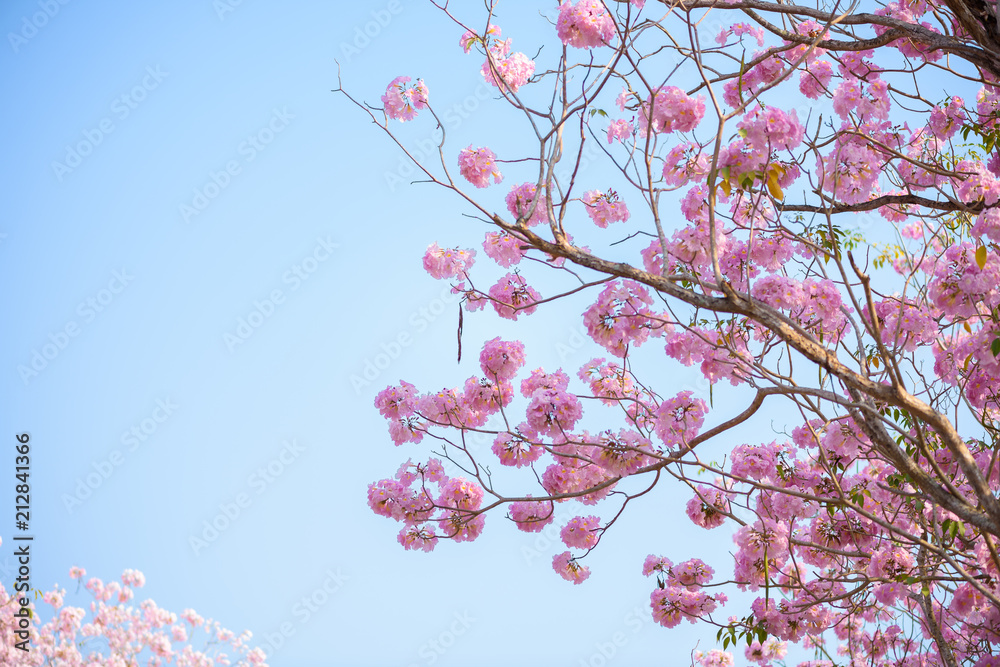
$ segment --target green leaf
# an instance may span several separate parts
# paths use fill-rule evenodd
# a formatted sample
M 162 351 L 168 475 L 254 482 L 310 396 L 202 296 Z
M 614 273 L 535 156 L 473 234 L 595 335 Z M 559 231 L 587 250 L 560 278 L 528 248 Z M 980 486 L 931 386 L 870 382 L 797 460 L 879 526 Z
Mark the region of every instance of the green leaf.
M 991 346 L 991 350 L 994 356 L 995 357 L 1000 356 L 1000 337 L 993 339 Z

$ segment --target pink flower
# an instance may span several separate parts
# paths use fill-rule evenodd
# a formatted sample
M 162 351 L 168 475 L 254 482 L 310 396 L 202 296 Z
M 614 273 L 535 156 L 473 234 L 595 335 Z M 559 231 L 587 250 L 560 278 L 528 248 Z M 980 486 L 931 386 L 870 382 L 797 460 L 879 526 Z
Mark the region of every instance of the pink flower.
M 565 2 L 559 6 L 559 16 L 557 22 L 557 32 L 559 37 L 565 45 L 577 48 L 592 48 L 610 44 L 615 35 L 615 23 L 600 0 L 580 0 L 575 4 Z
M 505 200 L 509 211 L 519 221 L 523 220 L 524 224 L 529 227 L 548 220 L 548 198 L 543 196 L 540 200 L 536 195 L 536 185 L 532 183 L 523 183 L 513 188 L 506 196 Z
M 620 201 L 616 192 L 609 189 L 606 193 L 595 190 L 586 192 L 581 199 L 587 207 L 587 214 L 598 227 L 607 228 L 608 224 L 616 222 L 626 222 L 630 216 L 628 209 L 624 202 Z
M 482 44 L 485 40 L 471 30 L 464 33 L 460 39 L 459 44 L 465 53 L 469 53 L 472 46 L 477 43 Z M 501 34 L 501 29 L 497 26 L 490 24 L 487 29 L 486 36 L 487 41 L 490 37 L 498 39 Z
M 523 277 L 516 273 L 508 273 L 489 289 L 489 294 L 497 314 L 506 319 L 516 320 L 522 314 L 529 315 L 535 311 L 537 307 L 535 303 L 541 300 L 541 295 L 526 283 Z
M 431 552 L 437 544 L 438 540 L 437 536 L 432 531 L 427 528 L 419 526 L 406 526 L 398 532 L 397 541 L 407 550 L 420 550 L 426 552 Z
M 383 417 L 393 420 L 408 416 L 413 414 L 416 404 L 415 400 L 418 393 L 415 386 L 402 380 L 398 387 L 392 386 L 387 387 L 376 395 L 375 406 Z
M 525 532 L 535 533 L 541 531 L 554 520 L 554 513 L 552 501 L 520 501 L 510 504 L 509 516 L 515 523 L 518 529 Z
M 667 446 L 684 446 L 696 436 L 704 421 L 704 417 L 708 410 L 707 404 L 701 398 L 692 398 L 692 391 L 682 391 L 675 397 L 662 402 L 656 411 L 657 419 L 655 427 L 655 432 Z
M 571 519 L 561 531 L 560 536 L 566 546 L 581 549 L 589 549 L 597 545 L 599 538 L 600 520 L 597 516 L 578 517 Z
M 540 458 L 545 450 L 540 446 L 532 445 L 521 437 L 511 433 L 499 433 L 495 439 L 491 449 L 500 460 L 501 464 L 518 468 L 529 465 Z
M 833 75 L 833 68 L 830 62 L 825 60 L 817 60 L 809 65 L 799 74 L 799 89 L 802 94 L 811 99 L 817 99 L 827 92 L 829 84 Z
M 485 80 L 493 86 L 514 93 L 530 79 L 535 69 L 535 63 L 522 52 L 509 53 L 510 39 L 503 41 L 495 40 L 487 51 L 487 59 L 481 67 L 481 72 Z
M 504 341 L 497 337 L 484 343 L 480 356 L 480 366 L 486 376 L 495 377 L 501 380 L 511 380 L 525 363 L 523 342 L 517 341 Z
M 505 231 L 500 232 L 488 232 L 483 243 L 483 247 L 487 255 L 502 267 L 507 268 L 520 262 L 527 252 L 520 248 L 525 242 Z
M 607 140 L 610 145 L 616 139 L 623 143 L 632 136 L 634 131 L 632 122 L 624 119 L 619 119 L 611 122 L 607 131 Z
M 399 76 L 390 83 L 381 99 L 385 107 L 387 117 L 405 122 L 414 118 L 418 110 L 427 108 L 428 97 L 428 91 L 423 81 L 418 79 L 417 83 L 412 86 L 405 85 L 412 79 L 405 76 Z
M 578 585 L 590 577 L 590 570 L 588 567 L 579 565 L 571 555 L 569 550 L 557 555 L 553 559 L 553 569 L 565 579 Z
M 503 177 L 499 170 L 494 153 L 486 147 L 475 149 L 470 146 L 460 152 L 458 163 L 462 176 L 477 188 L 485 188 L 490 185 L 489 181 L 492 176 L 494 183 L 500 183 Z
M 653 132 L 671 133 L 675 131 L 688 132 L 692 130 L 700 123 L 705 113 L 705 104 L 703 96 L 691 97 L 675 86 L 663 86 L 652 92 L 651 99 L 642 105 L 641 109 L 642 117 L 639 127 L 640 136 L 645 136 L 647 128 L 651 128 Z
M 651 554 L 645 559 L 641 573 L 645 576 L 649 576 L 655 572 L 666 574 L 669 572 L 673 565 L 669 559 L 662 557 L 658 557 Z
M 463 278 L 474 263 L 475 251 L 471 249 L 461 250 L 457 248 L 441 249 L 436 242 L 429 246 L 423 258 L 423 267 L 433 278 L 440 279 L 459 277 Z

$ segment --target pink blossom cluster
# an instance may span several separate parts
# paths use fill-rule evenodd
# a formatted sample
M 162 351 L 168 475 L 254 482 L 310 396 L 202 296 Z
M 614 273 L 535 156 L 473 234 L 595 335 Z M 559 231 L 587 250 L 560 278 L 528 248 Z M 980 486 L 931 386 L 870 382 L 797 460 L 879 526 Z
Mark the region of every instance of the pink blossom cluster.
M 703 423 L 708 407 L 704 400 L 693 397 L 693 392 L 685 390 L 673 397 L 662 401 L 656 411 L 657 422 L 654 431 L 667 447 L 685 447 L 696 437 Z
M 610 122 L 607 132 L 607 140 L 609 144 L 613 143 L 615 140 L 624 143 L 631 138 L 634 132 L 633 122 L 625 119 L 618 119 Z
M 641 107 L 641 119 L 639 125 L 640 136 L 646 136 L 647 127 L 656 133 L 689 132 L 695 129 L 705 115 L 705 101 L 703 96 L 690 96 L 676 86 L 663 86 L 656 89 Z
M 52 608 L 52 617 L 43 621 L 47 614 L 36 608 L 34 595 L 28 597 L 28 607 L 34 620 L 27 626 L 28 638 L 17 636 L 20 593 L 9 592 L 0 584 L 0 664 L 9 667 L 36 667 L 40 665 L 59 665 L 65 667 L 94 667 L 101 665 L 149 664 L 206 665 L 233 665 L 237 667 L 267 667 L 265 652 L 249 644 L 252 634 L 248 631 L 238 635 L 210 619 L 205 619 L 188 608 L 179 615 L 159 607 L 151 599 L 131 606 L 136 589 L 145 585 L 145 576 L 137 570 L 125 570 L 120 582 L 105 582 L 95 577 L 90 578 L 85 586 L 92 596 L 88 611 L 82 607 L 66 606 L 66 592 L 58 587 L 41 593 L 41 599 Z M 70 571 L 70 578 L 82 581 L 86 571 L 74 566 Z M 198 631 L 204 634 L 204 642 L 191 638 Z M 206 648 L 195 648 L 195 643 L 204 643 Z M 18 642 L 25 642 L 19 649 Z
M 506 231 L 500 232 L 488 232 L 483 243 L 484 252 L 501 267 L 508 268 L 518 263 L 527 254 L 522 248 L 525 242 Z
M 540 294 L 524 280 L 520 273 L 506 273 L 489 289 L 489 297 L 498 315 L 506 319 L 517 320 L 521 314 L 530 315 L 537 309 L 537 304 L 542 298 Z
M 615 37 L 616 31 L 614 20 L 608 12 L 601 0 L 579 0 L 575 3 L 566 1 L 559 5 L 559 14 L 556 25 L 558 35 L 564 45 L 577 48 L 586 49 L 609 45 Z
M 711 529 L 723 525 L 731 509 L 730 503 L 732 494 L 720 487 L 718 482 L 714 487 L 699 485 L 695 487 L 696 495 L 688 501 L 685 512 L 694 524 L 707 529 Z
M 474 540 L 481 534 L 486 516 L 477 512 L 482 504 L 484 490 L 479 484 L 461 477 L 448 477 L 440 461 L 432 458 L 427 464 L 403 464 L 393 479 L 383 479 L 368 486 L 368 506 L 377 514 L 404 524 L 398 535 L 398 541 L 407 550 L 432 551 L 441 538 L 452 539 L 458 542 Z M 438 491 L 432 494 L 430 484 L 436 485 Z
M 423 267 L 431 276 L 437 279 L 442 279 L 459 277 L 464 279 L 474 262 L 476 251 L 471 249 L 464 250 L 457 248 L 442 249 L 436 242 L 428 246 L 423 258 Z
M 599 540 L 601 522 L 599 518 L 593 515 L 585 517 L 578 516 L 571 519 L 561 530 L 560 537 L 565 545 L 572 548 L 585 549 L 590 549 L 596 546 Z
M 490 184 L 490 177 L 496 183 L 500 183 L 503 178 L 496 160 L 495 154 L 488 148 L 483 147 L 475 149 L 471 145 L 460 151 L 458 163 L 462 176 L 477 188 L 487 188 Z
M 487 44 L 486 53 L 487 58 L 480 69 L 485 81 L 506 92 L 516 93 L 520 87 L 526 84 L 534 73 L 535 67 L 535 62 L 523 53 L 517 52 L 511 53 L 510 49 L 511 39 L 500 40 L 501 29 L 491 25 L 489 29 L 485 40 L 475 39 Z M 463 35 L 462 42 L 467 45 L 471 44 L 473 39 Z
M 548 220 L 548 210 L 549 205 L 548 196 L 538 197 L 535 183 L 524 183 L 514 187 L 505 197 L 508 210 L 517 220 L 523 221 L 525 225 L 530 227 Z
M 745 133 L 744 139 L 747 145 L 767 155 L 780 150 L 791 150 L 795 148 L 801 143 L 803 136 L 803 129 L 794 110 L 789 114 L 776 107 L 758 107 L 752 112 L 745 115 L 737 126 Z
M 648 576 L 656 572 L 661 585 L 651 593 L 651 603 L 654 621 L 670 629 L 680 624 L 685 619 L 692 623 L 710 615 L 720 605 L 724 605 L 728 599 L 724 594 L 709 595 L 700 589 L 711 581 L 715 571 L 700 559 L 692 559 L 674 566 L 669 559 L 651 555 L 646 558 L 643 568 L 643 574 Z
M 569 551 L 566 551 L 556 555 L 553 559 L 553 569 L 565 579 L 575 584 L 579 584 L 588 579 L 591 573 L 589 567 L 578 564 Z
M 594 304 L 584 312 L 584 323 L 591 338 L 613 354 L 623 358 L 630 347 L 636 347 L 647 341 L 650 335 L 656 336 L 662 333 L 665 325 L 649 307 L 654 303 L 646 288 L 631 280 L 612 281 L 602 290 Z
M 520 501 L 509 504 L 509 515 L 519 530 L 532 533 L 541 531 L 554 520 L 554 508 L 551 501 Z
M 663 177 L 667 186 L 680 187 L 685 185 L 692 180 L 698 180 L 706 176 L 709 171 L 709 164 L 708 155 L 702 151 L 700 146 L 692 142 L 684 142 L 676 145 L 668 152 L 664 159 Z
M 742 23 L 736 23 L 728 27 L 724 27 L 718 34 L 715 39 L 716 43 L 722 45 L 726 44 L 730 36 L 742 37 L 744 35 L 749 35 L 755 39 L 758 46 L 764 46 L 764 30 L 759 27 L 754 27 L 749 24 L 740 22 Z
M 616 222 L 625 222 L 629 219 L 630 215 L 626 205 L 614 190 L 609 189 L 606 193 L 595 190 L 586 192 L 580 200 L 587 206 L 587 214 L 598 227 L 607 228 L 608 224 Z
M 412 78 L 405 76 L 399 76 L 390 83 L 381 99 L 385 107 L 386 115 L 390 118 L 405 122 L 414 118 L 419 110 L 427 108 L 428 100 L 428 89 L 421 79 L 416 84 L 408 85 Z

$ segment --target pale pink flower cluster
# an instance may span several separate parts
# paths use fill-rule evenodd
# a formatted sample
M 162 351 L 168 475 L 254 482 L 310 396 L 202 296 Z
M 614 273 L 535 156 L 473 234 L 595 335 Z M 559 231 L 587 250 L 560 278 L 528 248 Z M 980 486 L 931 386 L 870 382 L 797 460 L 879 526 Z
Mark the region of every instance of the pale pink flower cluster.
M 607 132 L 607 141 L 610 144 L 617 140 L 622 143 L 631 138 L 634 131 L 633 124 L 631 121 L 624 119 L 618 119 L 610 122 Z
M 634 396 L 636 391 L 631 375 L 622 366 L 612 363 L 606 363 L 605 358 L 595 358 L 582 365 L 577 375 L 580 379 L 588 384 L 593 396 L 601 399 L 605 405 L 613 406 L 619 404 L 617 399 Z
M 484 38 L 479 36 L 474 32 L 470 30 L 465 32 L 460 39 L 459 44 L 466 54 L 470 52 L 471 47 L 475 44 L 484 44 Z M 491 38 L 499 38 L 501 34 L 501 29 L 493 24 L 489 24 L 487 30 L 485 38 L 487 41 Z
M 501 267 L 508 268 L 518 263 L 526 255 L 526 251 L 520 248 L 525 242 L 505 231 L 499 232 L 488 232 L 485 237 L 483 248 L 487 255 Z
M 955 171 L 961 173 L 961 177 L 952 180 L 956 195 L 962 202 L 973 203 L 981 201 L 987 206 L 992 206 L 1000 200 L 1000 180 L 995 175 L 988 171 L 983 163 L 976 161 L 962 160 L 955 166 Z
M 523 53 L 519 52 L 510 53 L 510 47 L 511 39 L 503 40 L 495 39 L 486 51 L 487 59 L 481 67 L 481 73 L 486 81 L 496 88 L 514 93 L 529 81 L 535 70 L 535 62 Z
M 697 494 L 687 502 L 686 509 L 687 515 L 695 525 L 708 529 L 716 528 L 724 523 L 731 508 L 730 503 L 731 495 L 719 488 L 715 487 L 710 487 L 703 485 L 698 485 L 695 489 Z
M 692 559 L 674 566 L 668 559 L 649 555 L 643 564 L 643 574 L 649 576 L 655 572 L 661 585 L 651 593 L 651 604 L 654 620 L 665 627 L 670 628 L 675 627 L 684 619 L 694 624 L 703 617 L 715 611 L 719 605 L 724 605 L 728 599 L 724 594 L 709 595 L 699 589 L 711 581 L 714 571 L 699 559 Z
M 497 314 L 506 319 L 517 320 L 521 314 L 530 315 L 537 309 L 536 303 L 542 299 L 541 295 L 529 285 L 519 273 L 508 273 L 489 289 L 489 296 Z
M 523 219 L 524 224 L 529 227 L 548 220 L 548 198 L 544 196 L 539 199 L 536 195 L 536 185 L 532 183 L 524 183 L 514 187 L 506 196 L 505 200 L 509 212 L 519 221 Z
M 559 7 L 559 15 L 557 21 L 557 34 L 565 45 L 577 48 L 593 48 L 610 44 L 614 38 L 616 33 L 614 21 L 600 0 L 579 0 L 575 4 L 567 1 L 562 3 Z
M 487 188 L 490 184 L 490 177 L 496 183 L 500 183 L 503 178 L 498 166 L 495 155 L 490 149 L 485 147 L 473 149 L 471 145 L 460 152 L 458 163 L 462 176 L 477 188 Z
M 509 508 L 509 516 L 515 523 L 518 529 L 525 532 L 534 533 L 541 531 L 554 520 L 554 509 L 551 501 L 520 501 L 512 503 Z
M 601 523 L 599 518 L 593 515 L 585 517 L 577 516 L 570 520 L 561 530 L 560 537 L 565 545 L 572 548 L 585 549 L 590 549 L 597 545 L 599 538 L 599 531 Z
M 652 451 L 652 446 L 650 441 L 638 432 L 622 429 L 614 436 L 609 432 L 595 445 L 596 453 L 593 457 L 594 462 L 605 469 L 612 475 L 622 477 L 630 475 L 651 462 L 649 455 Z
M 486 376 L 496 378 L 500 380 L 511 380 L 525 363 L 523 342 L 517 341 L 504 341 L 498 337 L 485 342 L 480 355 L 480 366 Z
M 589 567 L 578 564 L 569 551 L 565 551 L 557 555 L 553 559 L 553 569 L 565 579 L 575 584 L 579 584 L 588 579 L 591 573 Z
M 696 651 L 694 655 L 696 662 L 703 667 L 734 667 L 735 663 L 733 655 L 729 652 L 717 649 L 712 649 L 706 652 Z
M 779 150 L 790 150 L 795 148 L 801 143 L 803 136 L 803 129 L 794 110 L 787 114 L 777 107 L 758 107 L 751 113 L 746 114 L 737 126 L 746 132 L 744 139 L 747 145 L 766 155 Z
M 708 410 L 708 406 L 703 399 L 693 397 L 693 392 L 685 390 L 673 397 L 662 401 L 656 410 L 656 419 L 655 432 L 667 447 L 685 446 L 696 436 L 704 422 L 704 417 Z
M 628 209 L 624 202 L 620 200 L 616 192 L 609 189 L 606 193 L 595 190 L 586 192 L 580 200 L 587 206 L 587 214 L 598 227 L 605 228 L 611 223 L 618 222 L 626 222 L 630 216 Z
M 529 466 L 540 458 L 545 451 L 543 447 L 529 443 L 521 436 L 505 432 L 497 435 L 491 449 L 503 465 L 519 468 Z
M 436 242 L 428 246 L 423 258 L 423 267 L 431 276 L 437 279 L 442 279 L 458 277 L 464 279 L 474 262 L 476 252 L 472 249 L 463 250 L 458 248 L 441 249 Z
M 944 104 L 936 106 L 932 109 L 928 123 L 928 128 L 935 138 L 943 141 L 951 138 L 961 127 L 966 117 L 964 102 L 961 97 L 953 96 Z
M 188 628 L 178 623 L 178 615 L 158 607 L 151 599 L 133 607 L 127 604 L 134 596 L 134 589 L 145 585 L 145 577 L 139 570 L 127 570 L 121 575 L 122 585 L 92 577 L 85 586 L 94 598 L 89 604 L 90 616 L 83 607 L 65 606 L 65 590 L 41 591 L 41 598 L 53 607 L 53 616 L 43 621 L 46 615 L 35 607 L 33 594 L 27 598 L 33 621 L 28 626 L 27 651 L 14 646 L 23 639 L 13 634 L 19 623 L 15 615 L 20 609 L 20 593 L 9 592 L 0 583 L 0 665 L 7 667 L 37 667 L 44 664 L 72 667 L 122 666 L 136 664 L 160 665 L 171 663 L 194 666 L 229 665 L 236 667 L 268 667 L 263 650 L 248 645 L 251 636 L 248 631 L 238 636 L 214 621 L 202 619 L 188 609 L 179 617 L 190 622 L 192 615 L 200 621 L 191 627 L 201 627 L 205 633 L 205 648 L 197 649 L 190 645 Z M 82 568 L 74 567 L 70 571 L 70 578 L 80 580 L 86 574 Z
M 833 76 L 833 66 L 828 60 L 817 60 L 805 66 L 799 75 L 799 91 L 808 98 L 816 100 L 828 92 L 830 82 Z
M 385 113 L 390 118 L 405 122 L 414 118 L 419 110 L 427 108 L 428 98 L 428 90 L 423 81 L 418 79 L 417 84 L 407 85 L 412 79 L 408 76 L 399 76 L 390 83 L 381 99 L 385 107 Z
M 700 123 L 705 113 L 705 104 L 704 97 L 700 95 L 692 97 L 676 86 L 663 86 L 652 92 L 651 99 L 642 105 L 639 132 L 640 136 L 645 136 L 648 128 L 657 133 L 690 132 Z
M 629 347 L 636 347 L 645 342 L 651 335 L 656 336 L 662 334 L 666 325 L 656 319 L 656 314 L 649 308 L 654 301 L 645 287 L 631 280 L 611 281 L 602 291 L 595 302 L 584 313 L 584 324 L 591 338 L 614 355 L 624 357 Z
M 823 188 L 839 200 L 849 204 L 865 202 L 878 192 L 878 180 L 882 172 L 884 159 L 867 145 L 857 142 L 838 142 L 828 156 L 819 158 L 823 181 Z
M 887 298 L 875 303 L 876 314 L 879 319 L 880 331 L 883 343 L 892 348 L 899 347 L 910 352 L 919 346 L 932 343 L 938 333 L 938 326 L 932 314 L 923 309 L 911 300 L 904 301 L 897 298 Z
M 715 40 L 717 44 L 724 45 L 727 43 L 729 36 L 741 37 L 745 34 L 755 38 L 758 46 L 764 46 L 764 29 L 759 27 L 755 28 L 747 23 L 737 23 L 727 28 L 723 28 L 718 34 Z
M 686 185 L 689 181 L 700 179 L 708 174 L 709 168 L 709 162 L 708 155 L 702 151 L 700 146 L 692 142 L 685 142 L 674 146 L 667 154 L 664 159 L 663 175 L 665 182 L 668 186 L 679 187 Z
M 749 646 L 745 648 L 745 656 L 747 659 L 757 663 L 763 667 L 770 667 L 772 660 L 779 660 L 787 655 L 787 642 L 783 642 L 773 637 L 768 637 L 762 645 L 758 640 L 754 640 Z

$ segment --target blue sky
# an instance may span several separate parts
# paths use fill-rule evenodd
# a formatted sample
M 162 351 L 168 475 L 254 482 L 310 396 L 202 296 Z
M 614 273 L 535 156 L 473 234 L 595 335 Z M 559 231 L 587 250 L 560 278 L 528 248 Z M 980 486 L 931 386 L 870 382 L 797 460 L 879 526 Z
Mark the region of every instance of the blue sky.
M 426 185 L 407 185 L 399 152 L 358 109 L 333 92 L 340 58 L 344 85 L 358 98 L 377 105 L 388 81 L 401 74 L 425 78 L 437 109 L 449 111 L 451 160 L 469 142 L 515 151 L 523 144 L 481 86 L 480 58 L 461 54 L 458 29 L 419 0 L 266 3 L 260 0 L 169 3 L 9 2 L 0 10 L 6 45 L 0 48 L 5 103 L 4 213 L 0 223 L 0 260 L 7 325 L 2 330 L 3 432 L 32 434 L 33 585 L 67 584 L 72 564 L 107 580 L 132 567 L 147 574 L 145 595 L 174 612 L 189 606 L 237 631 L 249 628 L 272 654 L 271 665 L 399 665 L 604 664 L 681 664 L 700 638 L 702 648 L 714 648 L 714 633 L 686 625 L 670 632 L 651 623 L 647 609 L 653 583 L 640 575 L 642 559 L 652 552 L 680 561 L 699 555 L 725 572 L 731 534 L 698 530 L 682 515 L 687 493 L 667 483 L 634 505 L 588 561 L 594 574 L 584 586 L 570 586 L 551 571 L 551 557 L 565 548 L 557 540 L 520 533 L 498 513 L 488 517 L 486 534 L 473 544 L 441 544 L 434 554 L 404 552 L 395 541 L 397 525 L 367 510 L 366 484 L 391 475 L 406 458 L 427 459 L 426 446 L 394 447 L 372 402 L 375 392 L 403 378 L 426 390 L 458 385 L 476 371 L 479 346 L 496 335 L 525 339 L 529 367 L 564 368 L 570 375 L 601 350 L 579 338 L 585 299 L 568 299 L 515 326 L 487 312 L 465 317 L 463 362 L 455 364 L 456 302 L 419 265 L 428 243 L 477 247 L 485 229 L 459 199 Z M 512 2 L 503 29 L 532 55 L 550 30 L 535 11 Z M 677 391 L 688 388 L 708 398 L 695 370 L 665 363 L 659 343 L 647 358 L 669 372 Z M 434 129 L 426 118 L 399 128 L 403 144 L 419 150 Z M 531 177 L 513 167 L 504 184 L 483 195 L 498 206 L 508 186 Z M 11 541 L 0 547 L 1 580 L 8 585 Z M 228 527 L 213 536 L 204 527 L 229 512 Z M 716 406 L 739 397 L 724 388 L 715 389 Z M 68 603 L 83 606 L 89 598 L 71 588 Z M 466 18 L 480 20 L 477 4 L 468 2 Z M 13 527 L 3 519 L 0 536 L 9 537 Z M 13 506 L 12 484 L 0 496 Z M 567 518 L 591 508 L 564 509 Z M 594 172 L 593 187 L 608 187 Z

